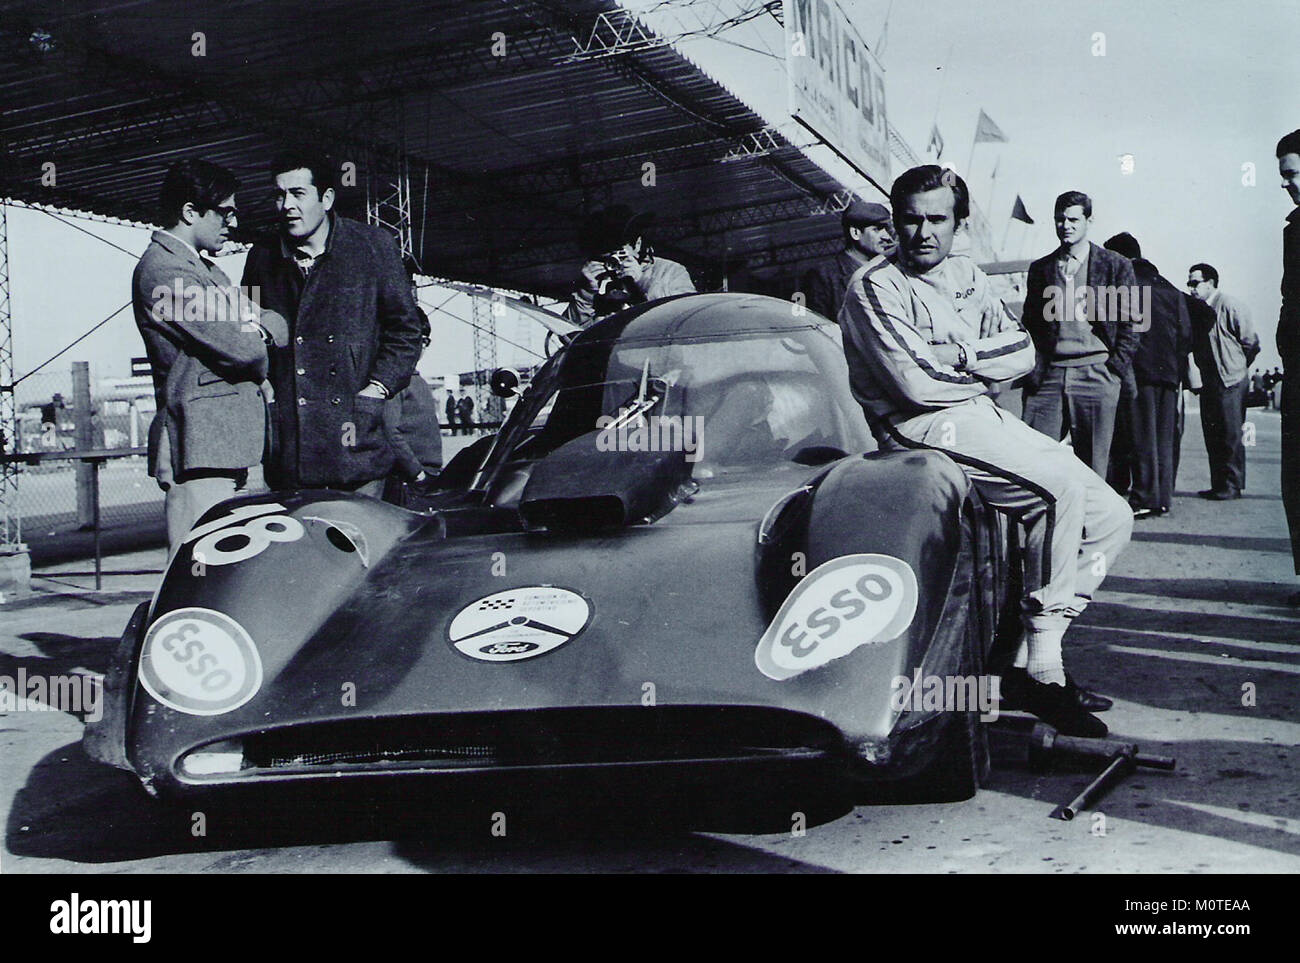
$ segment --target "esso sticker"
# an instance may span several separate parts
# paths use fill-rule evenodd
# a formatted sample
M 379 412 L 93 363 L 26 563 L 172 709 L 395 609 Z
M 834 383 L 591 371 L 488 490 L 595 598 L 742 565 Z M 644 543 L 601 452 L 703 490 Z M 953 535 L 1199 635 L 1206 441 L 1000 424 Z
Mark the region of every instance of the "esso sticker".
M 875 554 L 854 554 L 833 559 L 817 567 L 795 587 L 760 640 L 754 657 L 758 669 L 774 680 L 785 680 L 844 656 L 862 646 L 882 644 L 897 638 L 914 620 L 918 593 L 916 575 L 906 561 L 890 556 Z
M 567 643 L 587 627 L 592 615 L 591 604 L 581 595 L 567 589 L 550 586 L 522 586 L 477 599 L 462 608 L 451 621 L 447 630 L 448 641 L 459 653 L 477 661 L 492 662 L 513 662 L 544 655 Z
M 141 653 L 139 675 L 141 684 L 155 700 L 175 710 L 196 715 L 216 715 L 232 711 L 250 700 L 262 684 L 262 666 L 258 650 L 248 633 L 234 620 L 220 612 L 201 608 L 181 608 L 168 613 L 148 629 Z

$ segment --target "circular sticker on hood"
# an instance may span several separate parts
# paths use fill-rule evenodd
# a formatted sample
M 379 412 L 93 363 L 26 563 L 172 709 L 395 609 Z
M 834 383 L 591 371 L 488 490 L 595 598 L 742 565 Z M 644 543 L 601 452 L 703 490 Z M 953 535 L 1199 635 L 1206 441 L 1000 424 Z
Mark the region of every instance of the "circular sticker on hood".
M 592 611 L 589 601 L 577 592 L 551 586 L 523 586 L 480 598 L 463 607 L 450 622 L 447 632 L 448 642 L 461 654 L 476 660 L 488 662 L 513 662 L 540 656 L 555 650 L 582 632 L 590 622 Z
M 196 715 L 216 715 L 232 711 L 250 700 L 262 685 L 262 666 L 259 653 L 252 639 L 239 623 L 223 613 L 204 608 L 190 607 L 168 612 L 152 625 L 146 634 L 139 660 L 139 680 L 148 693 L 159 702 L 175 710 Z

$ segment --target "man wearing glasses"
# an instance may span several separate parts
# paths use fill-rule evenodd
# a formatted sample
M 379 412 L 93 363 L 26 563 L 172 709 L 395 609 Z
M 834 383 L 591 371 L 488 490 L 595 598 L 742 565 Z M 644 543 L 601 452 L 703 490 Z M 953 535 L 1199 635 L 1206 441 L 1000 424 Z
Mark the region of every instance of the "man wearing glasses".
M 1229 500 L 1241 497 L 1245 486 L 1245 452 L 1243 434 L 1248 370 L 1261 347 L 1249 313 L 1242 302 L 1218 290 L 1218 271 L 1209 264 L 1199 263 L 1190 267 L 1187 285 L 1190 293 L 1214 311 L 1214 325 L 1195 327 L 1194 356 L 1202 376 L 1201 419 L 1210 468 L 1211 488 L 1198 493 L 1200 497 L 1215 500 Z
M 288 340 L 284 318 L 256 307 L 208 257 L 217 255 L 237 221 L 234 193 L 239 183 L 227 169 L 198 159 L 176 162 L 166 174 L 160 194 L 161 223 L 171 226 L 155 232 L 132 277 L 132 305 L 151 365 L 157 410 L 149 432 L 149 471 L 164 491 L 169 543 L 173 553 L 203 512 L 245 487 L 249 467 L 259 463 L 265 447 L 268 346 Z

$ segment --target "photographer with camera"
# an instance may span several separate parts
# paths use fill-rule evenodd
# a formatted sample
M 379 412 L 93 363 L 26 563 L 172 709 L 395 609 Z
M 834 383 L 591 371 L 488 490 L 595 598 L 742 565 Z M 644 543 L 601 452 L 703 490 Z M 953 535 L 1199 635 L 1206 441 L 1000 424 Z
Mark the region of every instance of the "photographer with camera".
M 655 256 L 643 233 L 653 219 L 653 214 L 634 212 L 626 205 L 616 205 L 591 214 L 580 233 L 580 243 L 587 260 L 582 269 L 565 316 L 583 327 L 629 306 L 677 294 L 695 293 L 696 289 L 686 268 L 677 262 Z

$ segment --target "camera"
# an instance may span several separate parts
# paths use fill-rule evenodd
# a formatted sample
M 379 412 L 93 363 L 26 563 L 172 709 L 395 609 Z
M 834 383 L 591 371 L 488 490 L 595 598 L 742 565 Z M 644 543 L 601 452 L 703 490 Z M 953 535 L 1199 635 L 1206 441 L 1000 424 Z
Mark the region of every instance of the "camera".
M 617 256 L 607 255 L 601 259 L 605 266 L 605 270 L 598 275 L 596 281 L 596 289 L 598 294 L 605 295 L 609 293 L 611 285 L 621 282 L 625 279 L 622 262 Z

